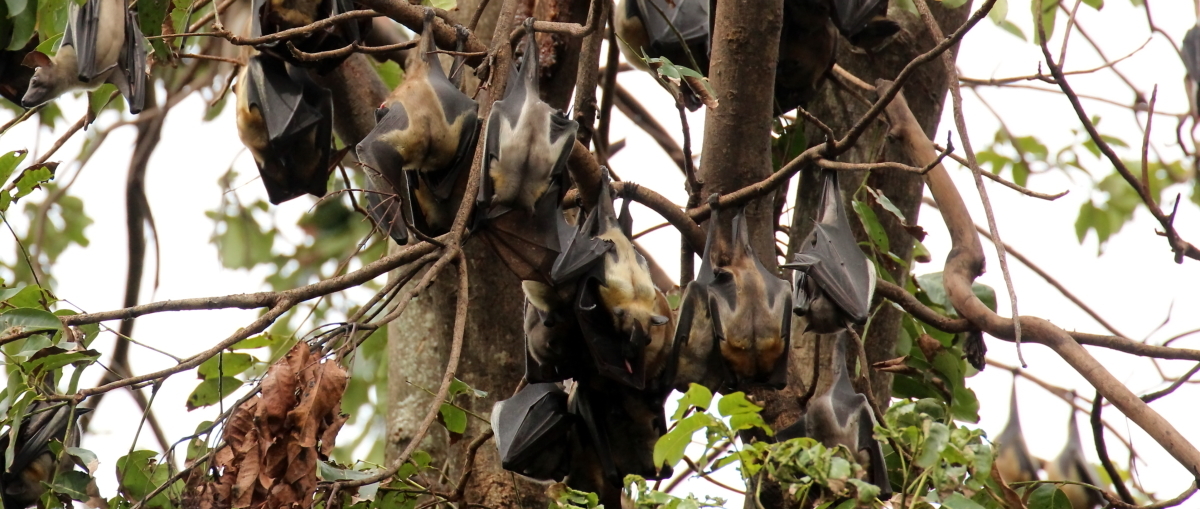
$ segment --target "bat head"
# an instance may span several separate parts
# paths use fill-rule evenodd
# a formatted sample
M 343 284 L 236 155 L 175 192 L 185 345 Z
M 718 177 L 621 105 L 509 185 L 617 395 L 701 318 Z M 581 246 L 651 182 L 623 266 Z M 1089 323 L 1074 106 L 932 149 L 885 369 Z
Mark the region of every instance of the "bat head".
M 59 66 L 47 55 L 38 51 L 30 51 L 23 60 L 22 65 L 35 69 L 24 95 L 21 99 L 21 105 L 26 108 L 32 108 L 53 99 L 69 89 L 75 80 L 70 74 L 74 74 L 63 66 Z M 67 49 L 70 54 L 74 55 L 73 49 Z

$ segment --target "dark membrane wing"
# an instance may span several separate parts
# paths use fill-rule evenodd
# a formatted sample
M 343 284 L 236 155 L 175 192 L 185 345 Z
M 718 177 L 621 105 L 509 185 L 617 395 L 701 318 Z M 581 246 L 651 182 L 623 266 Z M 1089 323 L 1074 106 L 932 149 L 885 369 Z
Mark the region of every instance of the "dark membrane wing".
M 72 25 L 74 30 L 71 42 L 75 49 L 78 61 L 78 79 L 85 82 L 89 81 L 104 71 L 97 60 L 96 51 L 100 33 L 103 27 L 100 26 L 100 11 L 103 0 L 86 0 L 81 7 L 72 1 L 70 8 L 70 15 L 68 23 Z
M 649 36 L 652 49 L 658 54 L 666 57 L 677 65 L 693 67 L 684 49 L 685 45 L 702 69 L 694 69 L 706 75 L 709 54 L 710 26 L 710 8 L 709 0 L 635 0 Z
M 644 344 L 635 344 L 634 338 L 618 330 L 614 325 L 612 317 L 606 309 L 598 303 L 598 287 L 600 280 L 594 275 L 586 275 L 579 281 L 578 298 L 576 308 L 576 314 L 583 337 L 597 373 L 604 377 L 635 389 L 643 389 L 645 385 L 645 351 Z
M 70 407 L 62 405 L 54 409 L 37 412 L 46 404 L 36 404 L 30 408 L 30 412 L 36 412 L 28 415 L 22 424 L 22 429 L 18 431 L 18 443 L 9 472 L 23 472 L 30 463 L 49 450 L 49 441 L 54 440 L 63 440 L 69 425 Z M 91 408 L 76 408 L 74 415 L 76 420 L 81 416 L 91 412 Z M 6 450 L 9 434 L 5 434 L 3 444 Z
M 819 221 L 803 244 L 793 263 L 785 266 L 799 268 L 807 273 L 836 305 L 842 309 L 855 323 L 864 323 L 869 314 L 871 277 L 868 260 L 859 247 L 851 229 L 848 218 L 842 202 L 835 171 L 826 171 Z
M 132 114 L 140 113 L 144 109 L 146 97 L 146 71 L 145 67 L 147 59 L 144 37 L 139 27 L 136 14 L 132 11 L 126 11 L 124 42 L 119 58 L 119 70 L 124 76 L 126 89 L 122 91 Z
M 536 205 L 532 216 L 521 210 L 512 210 L 490 221 L 475 234 L 481 237 L 513 273 L 521 280 L 533 280 L 549 284 L 556 281 L 552 275 L 557 261 L 560 257 L 559 221 L 562 221 L 562 214 L 558 207 L 559 186 L 553 183 Z
M 398 102 L 385 109 L 377 111 L 377 125 L 356 147 L 359 162 L 363 165 L 367 180 L 366 185 L 367 211 L 383 231 L 399 244 L 406 244 L 408 236 L 401 197 L 407 188 L 403 178 L 403 169 L 404 161 L 394 147 L 378 138 L 393 131 L 407 129 L 410 125 L 407 113 L 402 105 Z
M 552 266 L 551 276 L 553 283 L 561 283 L 573 280 L 592 269 L 596 264 L 602 261 L 602 257 L 612 249 L 613 245 L 611 241 L 593 237 L 598 219 L 598 213 L 593 211 L 567 239 L 566 243 L 560 247 L 561 253 Z M 555 228 L 559 231 L 561 243 L 564 221 Z
M 566 475 L 569 450 L 569 435 L 574 419 L 568 412 L 567 395 L 556 383 L 537 383 L 528 385 L 512 398 L 497 404 L 493 417 L 493 427 L 504 468 L 536 479 L 552 479 L 559 480 Z
M 1180 49 L 1183 61 L 1188 75 L 1195 82 L 1200 84 L 1200 26 L 1194 26 L 1185 33 Z
M 893 492 L 887 471 L 886 463 L 881 445 L 874 437 L 873 427 L 875 422 L 870 409 L 865 403 L 859 409 L 859 415 L 857 420 L 858 428 L 858 442 L 859 450 L 866 450 L 870 464 L 868 468 L 867 481 L 881 489 L 877 499 L 886 501 L 892 497 Z
M 596 386 L 578 385 L 572 400 L 571 410 L 584 421 L 590 443 L 585 445 L 595 448 L 603 467 L 605 480 L 614 487 L 622 486 L 625 475 L 634 474 L 650 480 L 668 478 L 672 472 L 670 468 L 657 468 L 653 460 L 654 443 L 666 432 L 666 421 L 663 408 L 665 397 L 624 388 L 600 384 Z

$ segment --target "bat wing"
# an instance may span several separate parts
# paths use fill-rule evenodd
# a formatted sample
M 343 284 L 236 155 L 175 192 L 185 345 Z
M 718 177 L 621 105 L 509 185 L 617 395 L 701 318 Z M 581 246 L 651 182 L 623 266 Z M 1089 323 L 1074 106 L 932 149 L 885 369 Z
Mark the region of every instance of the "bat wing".
M 649 479 L 660 479 L 671 476 L 671 468 L 657 468 L 653 461 L 653 445 L 666 431 L 666 422 L 663 410 L 664 398 L 626 389 L 600 386 L 577 386 L 571 410 L 578 415 L 585 425 L 591 445 L 599 457 L 605 480 L 611 485 L 617 487 L 622 486 L 625 475 L 634 474 Z
M 1183 62 L 1185 66 L 1188 76 L 1192 78 L 1193 82 L 1200 83 L 1200 26 L 1192 26 L 1185 34 L 1180 48 Z
M 251 78 L 254 82 L 249 100 L 250 104 L 259 108 L 266 124 L 269 149 L 259 170 L 271 202 L 277 204 L 307 193 L 320 197 L 325 195 L 330 166 L 332 131 L 332 107 L 330 94 L 310 80 L 303 70 L 266 55 L 257 55 L 252 61 Z
M 581 333 L 573 314 L 560 315 L 558 311 L 551 312 L 548 316 L 526 301 L 525 308 L 526 367 L 525 376 L 527 381 L 532 383 L 558 382 L 578 376 L 578 366 L 584 365 L 589 361 L 580 358 L 584 348 L 579 344 Z
M 104 0 L 88 0 L 80 6 L 75 3 L 71 4 L 69 23 L 73 26 L 73 32 L 71 42 L 75 49 L 78 63 L 78 79 L 85 82 L 90 81 L 106 69 L 101 68 L 97 58 L 97 49 L 101 28 L 101 5 Z M 64 45 L 67 40 L 64 36 Z
M 635 389 L 643 389 L 645 385 L 645 348 L 634 345 L 629 337 L 617 329 L 609 311 L 599 303 L 598 292 L 603 280 L 603 264 L 596 264 L 592 272 L 583 276 L 578 283 L 578 299 L 576 305 L 576 314 L 581 332 L 597 371 L 602 376 Z
M 43 411 L 30 416 L 23 423 L 24 428 L 18 432 L 18 446 L 14 454 L 9 472 L 22 472 L 34 461 L 43 454 L 49 451 L 49 441 L 54 440 L 62 440 L 70 423 L 67 421 L 71 410 L 65 404 L 55 409 Z M 76 419 L 85 414 L 89 413 L 92 409 L 84 408 L 76 408 L 75 413 Z M 33 412 L 39 408 L 31 408 Z
M 401 196 L 406 196 L 407 185 L 403 177 L 403 159 L 393 146 L 379 138 L 393 131 L 408 129 L 410 125 L 409 118 L 402 104 L 395 102 L 390 107 L 377 109 L 377 126 L 357 145 L 357 153 L 360 163 L 364 166 L 367 177 L 367 193 L 368 212 L 383 231 L 399 244 L 403 245 L 407 242 L 408 234 L 402 204 Z
M 636 0 L 638 8 L 645 25 L 652 48 L 678 65 L 691 66 L 683 49 L 686 46 L 696 61 L 705 67 L 709 55 L 708 50 L 710 34 L 710 9 L 709 0 Z M 702 73 L 706 73 L 708 69 L 696 69 Z
M 716 352 L 715 330 L 712 318 L 708 285 L 698 281 L 693 281 L 687 284 L 680 304 L 674 338 L 673 353 L 668 361 L 664 378 L 678 390 L 685 391 L 690 383 L 696 383 L 713 390 L 721 389 L 727 374 L 724 366 Z
M 560 147 L 557 159 L 551 172 L 551 178 L 561 174 L 566 167 L 569 156 L 573 148 L 578 129 L 578 123 L 568 118 L 560 112 L 550 114 L 550 147 Z
M 577 384 L 569 402 L 569 411 L 582 422 L 587 439 L 583 441 L 586 448 L 589 444 L 599 460 L 601 470 L 605 479 L 609 480 L 620 477 L 611 454 L 612 449 L 607 430 L 604 409 L 586 387 Z
M 516 121 L 515 117 L 509 119 L 500 109 L 501 101 L 496 101 L 494 105 L 485 129 L 485 140 L 482 167 L 482 173 L 479 191 L 476 200 L 476 215 L 474 229 L 481 227 L 487 220 L 493 217 L 491 204 L 496 190 L 490 172 L 494 163 L 499 159 L 501 122 L 509 122 L 509 127 Z
M 554 281 L 553 269 L 560 256 L 559 223 L 562 219 L 562 214 L 558 207 L 558 186 L 555 182 L 538 201 L 532 216 L 521 210 L 510 210 L 506 213 L 489 221 L 477 234 L 485 241 L 512 272 L 521 280 L 532 280 L 550 284 Z
M 775 273 L 764 266 L 756 255 L 754 260 L 765 287 L 767 302 L 767 308 L 773 321 L 779 323 L 782 349 L 775 360 L 763 359 L 772 366 L 767 383 L 770 387 L 783 388 L 787 383 L 787 371 L 790 348 L 790 341 L 792 310 L 792 299 L 793 293 L 790 283 L 778 277 Z
M 570 236 L 563 236 L 560 232 L 560 254 L 552 266 L 551 278 L 554 283 L 561 283 L 575 279 L 590 269 L 606 255 L 613 246 L 612 242 L 604 239 L 596 239 L 592 234 L 595 230 L 598 219 L 598 213 L 594 211 L 579 226 Z M 565 219 L 558 225 L 558 230 L 562 232 Z
M 886 0 L 834 0 L 834 14 L 833 19 L 839 30 L 849 38 L 864 30 L 881 2 L 886 6 Z
M 512 398 L 497 403 L 493 409 L 492 422 L 503 467 L 508 470 L 537 479 L 550 479 L 561 480 L 566 474 L 570 447 L 568 433 L 572 430 L 573 418 L 568 412 L 567 395 L 556 383 L 535 383 L 527 386 Z
M 864 323 L 868 317 L 874 282 L 871 272 L 872 267 L 855 239 L 842 203 L 835 171 L 826 171 L 820 219 L 794 259 L 794 263 L 784 265 L 789 268 L 797 268 L 807 273 L 835 304 L 855 323 Z
M 479 129 L 478 103 L 466 95 L 447 78 L 435 54 L 427 54 L 429 68 L 427 80 L 434 92 L 446 123 L 453 126 L 461 122 L 459 129 L 459 141 L 455 156 L 455 163 L 444 172 L 421 172 L 427 179 L 435 198 L 445 201 L 449 199 L 462 172 L 471 166 Z M 427 31 L 432 39 L 432 29 Z
M 114 83 L 128 103 L 129 109 L 132 114 L 140 113 L 144 108 L 146 97 L 146 71 L 145 67 L 147 56 L 144 43 L 144 38 L 138 26 L 136 15 L 131 11 L 126 11 L 124 38 L 118 61 L 118 70 L 109 76 L 109 81 Z
M 885 501 L 890 499 L 893 493 L 887 471 L 887 467 L 882 448 L 878 440 L 874 439 L 873 430 L 875 422 L 870 409 L 865 403 L 859 407 L 857 420 L 858 428 L 857 442 L 859 451 L 866 451 L 869 462 L 867 476 L 867 481 L 880 488 L 879 499 Z
M 1010 398 L 1010 413 L 1008 421 L 1005 427 L 995 440 L 997 448 L 997 463 L 1007 463 L 1000 465 L 1001 473 L 1007 482 L 1027 481 L 1036 479 L 1038 469 L 1023 437 L 1018 410 L 1015 381 Z
M 803 413 L 799 416 L 796 422 L 776 432 L 774 438 L 778 443 L 797 438 L 808 437 L 808 433 L 807 429 L 806 420 L 807 415 Z

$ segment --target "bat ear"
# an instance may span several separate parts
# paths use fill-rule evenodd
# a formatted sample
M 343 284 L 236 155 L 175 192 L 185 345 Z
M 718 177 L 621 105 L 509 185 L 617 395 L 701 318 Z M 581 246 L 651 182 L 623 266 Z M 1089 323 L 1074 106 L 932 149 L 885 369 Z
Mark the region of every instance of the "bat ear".
M 375 113 L 375 117 L 377 124 L 389 113 L 389 109 L 386 105 L 382 105 L 376 109 Z
M 46 67 L 52 67 L 52 62 L 50 57 L 43 53 L 38 51 L 30 51 L 25 57 L 22 62 L 23 66 L 31 68 Z

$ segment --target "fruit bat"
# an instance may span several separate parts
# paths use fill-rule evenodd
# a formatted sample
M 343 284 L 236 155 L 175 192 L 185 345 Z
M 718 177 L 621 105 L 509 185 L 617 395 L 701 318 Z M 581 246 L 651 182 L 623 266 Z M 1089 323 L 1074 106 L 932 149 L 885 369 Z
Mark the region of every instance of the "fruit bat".
M 686 391 L 690 383 L 697 383 L 711 389 L 721 389 L 725 386 L 728 372 L 716 350 L 717 333 L 714 327 L 711 284 L 715 278 L 710 258 L 719 220 L 719 210 L 713 209 L 710 219 L 698 277 L 687 284 L 681 299 L 674 336 L 674 355 L 671 360 L 667 377 L 677 390 Z
M 643 391 L 616 384 L 606 379 L 596 379 L 576 384 L 569 401 L 570 411 L 578 417 L 577 431 L 581 445 L 595 455 L 603 480 L 613 487 L 623 486 L 625 475 L 634 474 L 650 480 L 669 478 L 673 470 L 668 467 L 659 468 L 654 464 L 653 455 L 654 445 L 667 430 L 664 408 L 666 396 L 670 391 Z M 573 488 L 601 492 L 603 487 L 579 483 L 579 469 L 590 465 L 572 465 L 569 481 Z
M 481 221 L 491 220 L 512 210 L 520 210 L 532 214 L 538 201 L 562 173 L 574 142 L 578 124 L 542 100 L 539 95 L 538 78 L 540 68 L 536 35 L 532 28 L 533 18 L 528 18 L 525 23 L 527 42 L 519 73 L 510 79 L 504 98 L 494 104 L 487 126 L 482 182 L 477 199 Z
M 503 468 L 539 480 L 561 480 L 567 473 L 570 450 L 568 436 L 575 418 L 568 413 L 568 396 L 556 383 L 534 383 L 527 386 L 510 399 L 497 402 L 492 409 L 491 422 Z
M 1182 59 L 1186 70 L 1185 83 L 1192 114 L 1197 116 L 1200 105 L 1198 94 L 1200 83 L 1200 22 L 1185 33 L 1180 49 Z
M 868 318 L 875 285 L 875 268 L 858 246 L 853 234 L 842 202 L 836 171 L 825 171 L 824 187 L 816 225 L 802 244 L 792 263 L 782 267 L 797 269 L 793 276 L 794 295 L 793 310 L 797 315 L 808 317 L 808 329 L 821 333 L 832 333 L 844 328 L 848 323 L 863 324 Z
M 621 0 L 615 12 L 615 23 L 620 49 L 628 62 L 645 71 L 650 70 L 643 60 L 643 53 L 650 58 L 665 58 L 677 65 L 700 68 L 694 69 L 704 75 L 708 74 L 711 33 L 710 0 Z M 684 86 L 683 102 L 691 110 L 697 110 L 703 103 L 688 88 Z
M 565 243 L 563 250 L 552 267 L 551 278 L 557 284 L 576 280 L 574 312 L 590 355 L 599 374 L 640 390 L 646 386 L 647 359 L 651 358 L 653 371 L 662 371 L 654 359 L 664 359 L 671 329 L 669 308 L 651 280 L 647 262 L 633 247 L 630 230 L 632 226 L 628 199 L 624 202 L 620 217 L 616 216 L 612 200 L 609 180 L 605 171 L 596 206 Z
M 873 49 L 879 46 L 900 29 L 899 24 L 887 18 L 888 0 L 833 0 L 832 19 L 840 32 L 855 46 L 869 50 Z
M 305 71 L 265 53 L 250 57 L 238 80 L 236 117 L 239 136 L 254 158 L 271 203 L 279 204 L 307 193 L 317 197 L 325 196 L 329 176 L 332 145 L 332 102 L 330 93 L 313 82 Z
M 1016 397 L 1016 384 L 1014 380 L 1010 401 L 1010 413 L 1008 423 L 995 441 L 996 449 L 996 455 L 995 464 L 1006 483 L 1024 482 L 1037 480 L 1037 464 L 1028 449 L 1022 433 Z
M 750 244 L 748 227 L 744 209 L 736 213 L 729 224 L 723 224 L 710 218 L 710 236 L 715 238 L 703 255 L 702 269 L 712 267 L 698 275 L 697 280 L 708 286 L 708 312 L 717 351 L 723 360 L 727 374 L 723 387 L 738 390 L 748 385 L 765 385 L 779 389 L 786 385 L 787 354 L 790 343 L 792 296 L 791 287 L 762 264 Z M 697 308 L 704 305 L 697 297 L 688 302 L 694 325 Z M 687 342 L 691 342 L 694 334 L 698 344 L 707 331 L 688 331 Z M 714 195 L 709 204 L 716 204 Z
M 1098 487 L 1104 486 L 1093 465 L 1087 461 L 1083 454 L 1084 448 L 1080 439 L 1076 421 L 1074 409 L 1072 409 L 1068 425 L 1068 435 L 1066 444 L 1060 454 L 1053 460 L 1046 465 L 1047 481 L 1070 481 L 1086 483 Z M 1074 484 L 1065 484 L 1058 487 L 1067 495 L 1073 509 L 1092 509 L 1102 502 L 1101 496 L 1095 490 Z
M 339 49 L 362 40 L 363 33 L 371 28 L 370 18 L 346 21 L 287 41 L 274 41 L 258 46 L 258 48 L 294 65 L 315 68 L 319 74 L 324 74 L 340 65 L 347 57 L 321 59 L 315 62 L 300 60 L 294 56 L 288 46 L 289 43 L 299 50 L 308 53 L 312 53 Z M 301 27 L 326 18 L 354 10 L 352 0 L 253 0 L 254 37 L 272 34 L 284 30 Z
M 16 446 L 12 462 L 0 475 L 0 495 L 5 509 L 23 509 L 35 505 L 45 491 L 44 482 L 49 483 L 54 474 L 71 469 L 71 462 L 59 462 L 48 446 L 51 440 L 63 440 L 68 428 L 71 408 L 63 404 L 53 408 L 43 401 L 31 406 L 16 435 Z M 0 440 L 0 451 L 7 451 L 12 437 L 11 430 L 6 430 Z M 76 419 L 92 410 L 87 408 L 76 408 L 73 415 Z M 78 443 L 79 435 L 77 431 L 73 434 L 73 445 Z
M 891 499 L 892 491 L 881 445 L 873 436 L 873 430 L 876 423 L 870 406 L 865 396 L 854 391 L 846 368 L 847 342 L 851 340 L 845 331 L 841 331 L 836 338 L 836 348 L 831 363 L 833 381 L 826 392 L 809 400 L 799 420 L 775 435 L 777 440 L 805 437 L 813 438 L 828 447 L 844 446 L 854 454 L 857 462 L 866 469 L 866 480 L 880 488 L 879 500 Z
M 386 101 L 376 112 L 377 125 L 357 146 L 358 159 L 366 168 L 371 188 L 368 197 L 375 195 L 369 209 L 379 224 L 399 244 L 407 240 L 402 213 L 409 214 L 417 228 L 431 234 L 444 233 L 451 225 L 465 186 L 466 171 L 471 165 L 478 132 L 478 104 L 455 87 L 447 77 L 437 56 L 433 33 L 435 18 L 433 10 L 427 7 L 418 51 L 411 53 L 404 80 L 388 97 Z
M 29 108 L 45 103 L 69 91 L 95 89 L 106 82 L 114 84 L 127 101 L 131 113 L 137 114 L 144 108 L 146 89 L 146 55 L 144 41 L 134 12 L 126 10 L 124 0 L 88 0 L 81 6 L 72 1 L 68 13 L 68 24 L 54 58 L 33 50 L 25 57 L 24 65 L 36 68 L 21 102 L 23 107 Z
M 556 287 L 537 281 L 527 280 L 522 282 L 522 288 L 526 297 L 524 312 L 524 327 L 526 343 L 526 368 L 525 377 L 530 383 L 557 382 L 583 375 L 584 371 L 579 368 L 590 363 L 585 352 L 581 331 L 573 310 L 576 286 L 572 284 Z
M 837 31 L 830 18 L 829 0 L 785 0 L 777 63 L 774 95 L 775 101 L 775 114 L 779 115 L 808 104 L 814 97 L 834 63 L 838 43 Z

